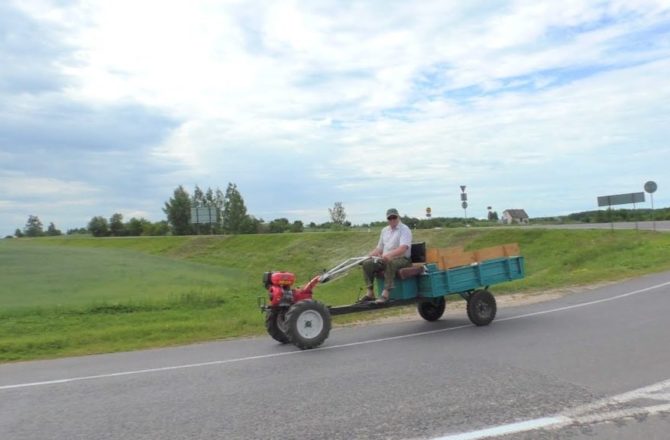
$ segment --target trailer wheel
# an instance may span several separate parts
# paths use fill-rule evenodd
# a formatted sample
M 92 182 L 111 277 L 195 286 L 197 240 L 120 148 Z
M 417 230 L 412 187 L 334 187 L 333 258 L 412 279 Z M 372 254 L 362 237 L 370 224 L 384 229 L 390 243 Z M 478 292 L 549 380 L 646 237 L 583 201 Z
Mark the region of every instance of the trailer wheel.
M 446 306 L 446 302 L 444 297 L 438 297 L 431 300 L 422 301 L 417 304 L 417 310 L 421 317 L 426 320 L 431 322 L 440 319 L 444 313 Z
M 477 326 L 487 326 L 495 317 L 497 309 L 495 298 L 489 290 L 475 290 L 469 297 L 467 303 L 467 314 L 471 322 Z
M 286 309 L 268 309 L 266 312 L 265 326 L 268 333 L 272 338 L 281 343 L 285 344 L 289 342 L 289 338 L 286 334 L 286 325 L 285 321 Z
M 328 308 L 323 304 L 319 302 L 311 300 L 305 300 L 294 304 L 289 309 L 286 314 L 285 321 L 287 329 L 286 334 L 288 337 L 289 341 L 301 349 L 309 349 L 317 347 L 323 343 L 328 337 L 331 327 L 331 317 Z

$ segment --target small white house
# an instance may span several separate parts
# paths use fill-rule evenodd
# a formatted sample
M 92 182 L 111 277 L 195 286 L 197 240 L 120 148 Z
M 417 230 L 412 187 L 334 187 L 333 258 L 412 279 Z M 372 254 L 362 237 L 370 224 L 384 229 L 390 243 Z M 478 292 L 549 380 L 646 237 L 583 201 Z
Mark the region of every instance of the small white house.
M 501 219 L 501 223 L 506 224 L 529 224 L 529 219 L 528 215 L 524 209 L 508 209 L 503 211 Z

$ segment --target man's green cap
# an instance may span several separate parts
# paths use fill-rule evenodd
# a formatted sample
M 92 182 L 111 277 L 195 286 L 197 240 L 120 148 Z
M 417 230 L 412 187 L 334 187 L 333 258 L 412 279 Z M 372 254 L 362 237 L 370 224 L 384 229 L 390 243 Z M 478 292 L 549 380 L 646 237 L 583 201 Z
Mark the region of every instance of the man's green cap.
M 387 220 L 389 217 L 394 215 L 399 217 L 399 215 L 398 210 L 394 208 L 391 208 L 387 210 L 386 215 Z

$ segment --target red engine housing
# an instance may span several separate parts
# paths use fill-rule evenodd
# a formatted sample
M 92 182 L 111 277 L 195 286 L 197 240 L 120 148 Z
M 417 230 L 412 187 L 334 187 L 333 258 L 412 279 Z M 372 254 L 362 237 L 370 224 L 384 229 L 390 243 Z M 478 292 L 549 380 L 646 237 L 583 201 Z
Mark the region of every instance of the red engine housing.
M 288 272 L 273 272 L 270 277 L 270 281 L 272 285 L 279 286 L 292 286 L 296 280 L 295 274 Z
M 300 301 L 312 298 L 311 286 L 304 288 L 291 288 L 296 279 L 295 274 L 288 272 L 269 272 L 264 275 L 264 281 L 269 294 L 269 302 L 271 307 L 287 306 Z

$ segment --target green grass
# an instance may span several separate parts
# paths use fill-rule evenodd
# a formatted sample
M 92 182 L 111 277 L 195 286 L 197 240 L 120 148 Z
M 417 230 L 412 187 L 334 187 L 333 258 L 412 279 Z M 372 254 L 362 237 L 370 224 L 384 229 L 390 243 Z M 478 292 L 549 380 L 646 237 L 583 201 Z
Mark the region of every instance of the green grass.
M 67 307 L 87 305 L 94 303 L 120 302 L 125 303 L 177 300 L 186 295 L 206 296 L 212 294 L 218 295 L 221 286 L 243 276 L 242 271 L 230 268 L 222 268 L 146 254 L 131 250 L 37 245 L 37 241 L 27 245 L 16 240 L 0 248 L 0 272 L 3 282 L 2 310 L 36 307 Z
M 260 275 L 266 270 L 289 270 L 296 273 L 299 283 L 306 282 L 312 275 L 349 257 L 364 254 L 376 244 L 378 231 L 234 236 L 108 238 L 68 237 L 10 240 L 0 240 L 0 362 L 136 349 L 263 333 L 263 319 L 256 306 L 256 298 L 264 294 Z M 437 247 L 463 245 L 470 249 L 518 241 L 526 260 L 527 278 L 494 286 L 495 293 L 520 292 L 541 292 L 547 289 L 620 279 L 670 269 L 670 234 L 635 231 L 578 231 L 513 228 L 499 229 L 416 230 L 415 239 Z M 317 287 L 316 297 L 330 305 L 349 304 L 361 293 L 362 277 L 359 270 L 353 270 L 348 277 Z M 402 313 L 402 308 L 388 311 L 337 317 L 336 322 L 344 322 L 386 314 Z

